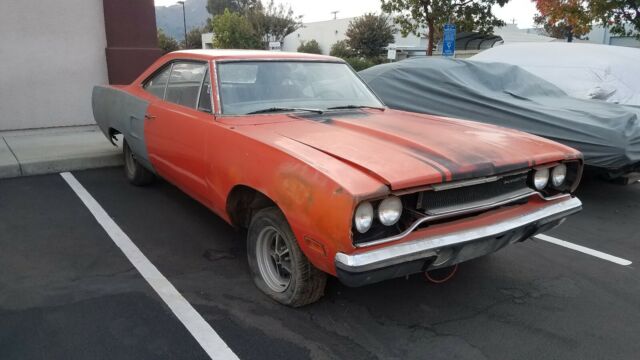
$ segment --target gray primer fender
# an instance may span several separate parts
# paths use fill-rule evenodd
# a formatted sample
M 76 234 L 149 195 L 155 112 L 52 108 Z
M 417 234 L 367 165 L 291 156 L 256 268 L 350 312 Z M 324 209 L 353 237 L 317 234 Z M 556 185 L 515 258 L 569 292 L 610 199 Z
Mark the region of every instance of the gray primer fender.
M 114 129 L 121 133 L 124 137 L 135 156 L 137 161 L 150 170 L 155 172 L 149 160 L 147 149 L 144 136 L 144 125 L 145 117 L 149 103 L 148 101 L 138 98 L 120 89 L 108 86 L 94 86 L 92 94 L 92 104 L 94 119 L 107 138 L 113 143 L 109 130 Z

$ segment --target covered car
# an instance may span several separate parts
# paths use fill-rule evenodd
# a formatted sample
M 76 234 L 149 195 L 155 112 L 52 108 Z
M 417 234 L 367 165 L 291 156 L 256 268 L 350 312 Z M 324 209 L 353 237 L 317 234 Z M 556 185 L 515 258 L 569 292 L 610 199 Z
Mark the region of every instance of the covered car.
M 619 176 L 638 169 L 640 161 L 640 109 L 598 101 L 578 99 L 570 96 L 554 85 L 514 65 L 441 58 L 420 57 L 376 66 L 360 72 L 361 76 L 389 107 L 397 109 L 456 118 L 469 119 L 491 124 L 513 128 L 557 141 L 577 149 L 584 154 L 585 164 L 604 169 L 610 176 Z
M 472 61 L 493 62 L 498 62 L 516 65 L 552 83 L 571 96 L 584 99 L 594 99 L 628 105 L 640 106 L 640 49 L 627 47 L 593 44 L 557 42 L 549 43 L 517 43 L 494 47 L 471 57 Z

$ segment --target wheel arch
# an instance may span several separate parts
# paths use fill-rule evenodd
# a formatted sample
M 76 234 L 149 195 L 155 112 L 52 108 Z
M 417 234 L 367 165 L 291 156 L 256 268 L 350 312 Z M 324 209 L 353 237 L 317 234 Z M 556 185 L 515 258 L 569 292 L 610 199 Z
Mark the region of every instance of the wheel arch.
M 282 213 L 282 210 L 274 200 L 259 190 L 247 185 L 239 184 L 232 188 L 227 197 L 225 209 L 232 225 L 237 228 L 248 228 L 253 214 L 259 210 L 272 206 L 277 207 Z

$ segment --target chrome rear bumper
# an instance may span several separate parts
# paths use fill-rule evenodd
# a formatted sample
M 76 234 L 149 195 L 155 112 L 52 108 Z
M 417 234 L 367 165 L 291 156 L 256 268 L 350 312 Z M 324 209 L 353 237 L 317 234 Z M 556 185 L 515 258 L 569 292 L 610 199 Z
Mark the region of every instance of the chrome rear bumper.
M 581 210 L 582 204 L 578 198 L 570 197 L 564 200 L 543 206 L 529 213 L 485 226 L 468 229 L 462 231 L 417 239 L 412 241 L 395 244 L 369 251 L 352 254 L 336 253 L 335 260 L 338 276 L 346 285 L 358 286 L 429 269 L 439 267 L 448 266 L 496 251 L 507 244 L 524 240 L 540 232 L 548 230 L 558 225 L 568 216 Z M 448 259 L 442 259 L 446 252 Z

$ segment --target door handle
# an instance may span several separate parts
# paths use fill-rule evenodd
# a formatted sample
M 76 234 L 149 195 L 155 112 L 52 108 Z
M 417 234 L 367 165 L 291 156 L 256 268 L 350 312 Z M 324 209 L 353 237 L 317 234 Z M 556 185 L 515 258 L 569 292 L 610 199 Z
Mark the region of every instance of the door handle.
M 146 114 L 145 113 L 144 118 L 147 120 L 152 120 L 156 118 L 157 117 L 152 115 Z

